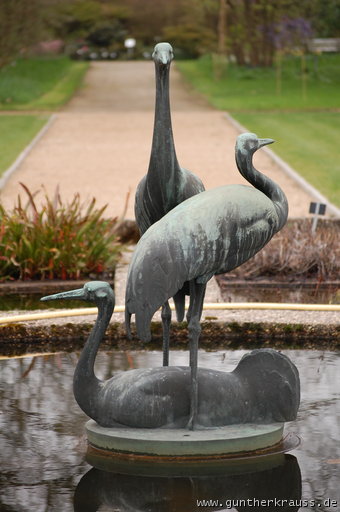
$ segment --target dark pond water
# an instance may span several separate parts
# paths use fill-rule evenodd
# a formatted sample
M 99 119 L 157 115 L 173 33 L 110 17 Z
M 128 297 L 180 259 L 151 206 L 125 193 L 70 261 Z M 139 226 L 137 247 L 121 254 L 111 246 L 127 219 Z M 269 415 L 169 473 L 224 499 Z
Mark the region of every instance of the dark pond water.
M 51 303 L 40 302 L 40 298 L 44 295 L 48 295 L 48 293 L 43 293 L 39 294 L 6 294 L 0 295 L 0 311 L 25 310 L 36 310 L 51 309 Z M 82 302 L 75 300 L 69 300 L 67 301 L 53 301 L 53 308 L 56 309 L 84 308 L 94 306 L 86 302 Z M 49 292 L 54 294 L 54 291 Z
M 262 302 L 295 303 L 320 304 L 339 303 L 339 288 L 335 285 L 315 286 L 304 286 L 298 283 L 287 287 L 275 285 L 268 287 L 254 286 L 251 282 L 248 286 L 245 284 L 238 288 L 229 284 L 228 281 L 221 280 L 221 294 L 225 302 Z
M 158 468 L 140 471 L 140 475 L 124 474 L 120 469 L 110 468 L 110 472 L 94 468 L 85 460 L 86 442 L 83 430 L 87 419 L 75 403 L 72 392 L 72 380 L 77 354 L 57 354 L 0 360 L 0 464 L 0 512 L 68 512 L 72 511 L 129 512 L 180 512 L 220 510 L 276 511 L 281 510 L 328 511 L 340 510 L 340 353 L 309 351 L 285 351 L 299 368 L 302 388 L 302 401 L 297 421 L 286 424 L 286 431 L 296 433 L 301 439 L 301 445 L 290 454 L 279 456 L 275 460 L 264 459 L 257 464 L 220 470 L 218 474 L 169 476 L 161 475 Z M 136 367 L 157 366 L 161 364 L 161 354 L 157 352 L 101 352 L 98 356 L 96 366 L 98 377 L 107 379 L 114 372 Z M 231 371 L 245 352 L 240 350 L 231 352 L 200 352 L 199 361 L 201 366 Z M 186 365 L 188 357 L 186 352 L 172 352 L 172 364 Z M 295 506 L 289 507 L 289 500 L 294 500 Z M 215 500 L 205 503 L 197 500 Z M 262 505 L 260 499 L 269 500 Z
M 274 286 L 267 287 L 255 286 L 251 283 L 248 286 L 244 285 L 238 287 L 220 278 L 219 281 L 221 288 L 222 297 L 225 302 L 279 302 L 318 303 L 322 304 L 335 303 L 339 303 L 339 289 L 335 284 L 331 285 L 309 286 L 302 286 L 300 283 L 290 287 Z M 50 303 L 44 303 L 40 302 L 40 298 L 45 293 L 19 294 L 0 294 L 0 311 L 25 310 L 48 309 L 51 307 Z M 52 308 L 66 309 L 84 307 L 91 307 L 91 304 L 81 303 L 78 301 L 55 301 Z

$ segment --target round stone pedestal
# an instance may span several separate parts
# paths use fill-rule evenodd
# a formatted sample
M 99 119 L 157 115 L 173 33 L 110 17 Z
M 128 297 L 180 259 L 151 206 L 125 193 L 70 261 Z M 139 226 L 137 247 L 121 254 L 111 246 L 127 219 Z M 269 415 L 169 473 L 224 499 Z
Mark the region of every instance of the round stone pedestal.
M 86 429 L 88 440 L 91 446 L 97 449 L 124 457 L 135 457 L 163 459 L 169 462 L 173 460 L 208 460 L 226 457 L 251 456 L 257 453 L 261 454 L 280 444 L 283 436 L 283 423 L 266 425 L 248 424 L 235 425 L 191 431 L 186 429 L 141 429 L 118 426 L 113 428 L 105 428 L 98 425 L 93 419 L 86 423 Z

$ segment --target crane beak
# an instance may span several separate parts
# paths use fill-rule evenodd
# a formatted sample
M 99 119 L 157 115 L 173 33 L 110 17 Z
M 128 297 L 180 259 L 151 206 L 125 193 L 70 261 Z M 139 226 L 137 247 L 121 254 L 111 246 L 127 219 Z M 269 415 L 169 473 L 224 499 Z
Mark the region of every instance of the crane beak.
M 153 54 L 153 57 L 155 61 L 164 66 L 166 66 L 171 63 L 172 59 L 170 53 L 167 51 L 161 51 L 159 50 L 158 52 Z
M 172 59 L 171 58 L 169 53 L 167 52 L 162 53 L 160 57 L 160 60 L 163 65 L 167 65 L 170 64 Z
M 79 289 L 78 289 L 59 293 L 42 297 L 40 300 L 41 301 L 57 300 L 62 299 L 76 299 L 85 300 L 85 292 L 83 288 Z
M 267 138 L 262 138 L 264 139 L 258 139 L 258 147 L 260 148 L 266 145 L 271 144 L 275 142 L 275 140 Z

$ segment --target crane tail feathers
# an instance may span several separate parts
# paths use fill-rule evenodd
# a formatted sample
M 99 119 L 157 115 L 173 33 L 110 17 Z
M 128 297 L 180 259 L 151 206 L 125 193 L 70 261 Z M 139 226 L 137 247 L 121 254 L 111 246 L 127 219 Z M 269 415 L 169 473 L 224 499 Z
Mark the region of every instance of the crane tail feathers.
M 151 331 L 150 327 L 151 321 L 153 315 L 149 311 L 142 308 L 135 308 L 134 302 L 126 301 L 125 310 L 125 327 L 128 339 L 130 340 L 132 339 L 131 330 L 131 318 L 132 314 L 135 314 L 136 329 L 138 338 L 144 342 L 149 342 L 151 339 Z

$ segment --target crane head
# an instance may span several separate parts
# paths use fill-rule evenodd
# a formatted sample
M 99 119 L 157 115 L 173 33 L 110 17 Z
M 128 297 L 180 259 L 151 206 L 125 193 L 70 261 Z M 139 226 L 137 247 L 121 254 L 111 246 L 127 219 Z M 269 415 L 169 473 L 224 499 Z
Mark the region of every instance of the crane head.
M 86 283 L 82 288 L 74 290 L 59 293 L 43 297 L 39 300 L 44 301 L 62 299 L 77 299 L 95 303 L 97 305 L 104 301 L 110 302 L 114 304 L 115 300 L 114 297 L 114 293 L 109 283 L 102 281 L 91 281 Z
M 161 42 L 155 45 L 152 57 L 156 65 L 157 64 L 158 64 L 162 66 L 168 66 L 171 62 L 172 61 L 174 56 L 172 47 L 169 43 L 165 42 Z
M 236 146 L 236 151 L 240 151 L 242 153 L 250 153 L 252 154 L 260 148 L 271 143 L 276 142 L 272 139 L 266 138 L 258 138 L 257 134 L 251 133 L 243 133 L 237 137 Z

